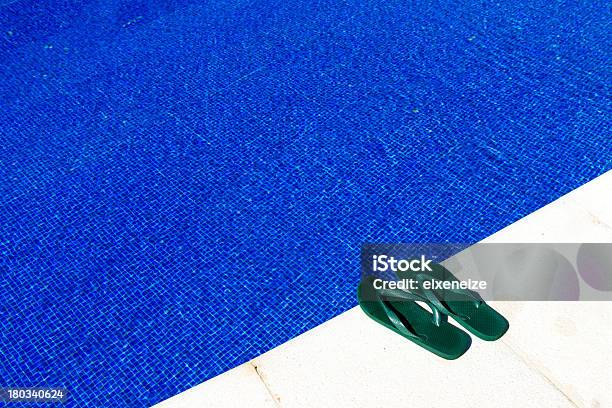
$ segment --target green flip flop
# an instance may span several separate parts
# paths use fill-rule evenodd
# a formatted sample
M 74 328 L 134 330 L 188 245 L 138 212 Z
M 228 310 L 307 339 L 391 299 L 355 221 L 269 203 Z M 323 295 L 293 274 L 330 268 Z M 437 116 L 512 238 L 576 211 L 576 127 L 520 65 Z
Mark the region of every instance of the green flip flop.
M 494 341 L 503 336 L 509 328 L 509 323 L 506 318 L 486 303 L 477 292 L 464 289 L 434 289 L 426 291 L 418 291 L 437 307 L 441 312 L 451 317 L 467 330 L 476 336 L 487 341 Z M 441 265 L 432 263 L 430 272 L 414 274 L 414 272 L 397 272 L 398 279 L 408 279 L 412 278 L 421 281 L 421 287 L 424 280 L 459 281 L 453 274 Z
M 358 300 L 363 311 L 371 318 L 377 322 L 431 352 L 443 358 L 450 360 L 456 359 L 467 351 L 471 344 L 471 336 L 449 323 L 446 316 L 427 299 L 421 295 L 397 289 L 374 289 L 374 277 L 365 277 L 360 283 L 358 289 Z M 432 314 L 415 302 L 418 301 L 424 302 L 431 308 Z

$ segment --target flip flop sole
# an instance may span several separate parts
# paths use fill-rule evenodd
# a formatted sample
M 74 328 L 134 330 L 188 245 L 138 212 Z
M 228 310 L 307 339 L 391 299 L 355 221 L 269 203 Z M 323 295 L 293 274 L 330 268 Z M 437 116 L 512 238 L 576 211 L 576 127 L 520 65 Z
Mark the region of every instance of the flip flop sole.
M 358 288 L 358 298 L 360 306 L 367 315 L 378 323 L 399 334 L 429 351 L 445 359 L 452 360 L 458 358 L 468 350 L 471 344 L 471 336 L 446 321 L 442 321 L 438 327 L 432 322 L 432 314 L 413 301 L 390 301 L 386 304 L 391 308 L 401 317 L 402 323 L 421 337 L 409 337 L 400 332 L 392 323 L 379 301 L 373 300 L 377 296 L 374 288 L 368 282 L 361 282 Z
M 483 302 L 478 308 L 467 296 L 465 301 L 459 300 L 449 300 L 445 302 L 451 311 L 455 312 L 458 316 L 451 316 L 454 320 L 471 333 L 480 338 L 487 341 L 493 341 L 499 339 L 506 333 L 509 328 L 509 323 L 506 318 L 490 306 Z M 427 273 L 437 280 L 455 281 L 459 280 L 449 271 L 440 265 L 432 265 L 432 271 Z M 397 272 L 399 279 L 411 278 L 410 272 Z M 460 316 L 466 316 L 462 319 Z M 454 293 L 453 296 L 458 296 Z
M 478 308 L 471 302 L 465 301 L 448 301 L 447 304 L 451 310 L 458 314 L 467 317 L 464 319 L 452 316 L 461 326 L 483 340 L 492 341 L 499 339 L 506 333 L 509 328 L 509 323 L 506 318 L 486 303 L 482 303 Z

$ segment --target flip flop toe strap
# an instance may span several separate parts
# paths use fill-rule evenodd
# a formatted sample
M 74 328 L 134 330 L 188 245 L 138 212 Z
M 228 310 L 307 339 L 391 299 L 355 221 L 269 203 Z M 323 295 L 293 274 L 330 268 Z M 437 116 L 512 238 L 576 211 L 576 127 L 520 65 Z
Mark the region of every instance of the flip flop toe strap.
M 416 274 L 416 278 L 419 282 L 420 286 L 419 292 L 431 302 L 432 304 L 446 315 L 455 316 L 466 320 L 468 317 L 451 310 L 446 301 L 441 297 L 439 293 L 431 289 L 424 289 L 422 284 L 426 281 L 440 281 L 440 279 L 424 273 Z M 480 295 L 475 292 L 459 288 L 444 289 L 444 290 L 456 293 L 466 297 L 470 298 L 477 308 L 484 302 L 480 296 Z
M 399 312 L 388 302 L 392 300 L 401 301 L 420 301 L 428 304 L 432 312 L 432 321 L 436 326 L 440 326 L 440 323 L 447 320 L 447 316 L 439 310 L 435 303 L 432 302 L 427 298 L 419 294 L 398 289 L 378 289 L 377 292 L 380 302 L 391 323 L 402 333 L 407 336 L 422 339 L 424 339 L 424 336 L 418 334 L 411 328 L 405 325 Z M 437 299 L 435 302 L 441 304 Z

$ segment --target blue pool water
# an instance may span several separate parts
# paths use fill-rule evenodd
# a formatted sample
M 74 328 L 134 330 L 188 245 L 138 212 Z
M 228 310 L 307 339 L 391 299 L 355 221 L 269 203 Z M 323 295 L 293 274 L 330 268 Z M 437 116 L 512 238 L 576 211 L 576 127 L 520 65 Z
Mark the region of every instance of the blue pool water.
M 169 1 L 30 1 L 0 2 L 0 281 L 0 386 L 62 386 L 70 389 L 70 406 L 144 406 L 158 402 L 254 357 L 354 306 L 360 247 L 363 242 L 477 241 L 612 168 L 610 130 L 610 10 L 603 2 L 543 1 L 477 3 L 470 1 Z

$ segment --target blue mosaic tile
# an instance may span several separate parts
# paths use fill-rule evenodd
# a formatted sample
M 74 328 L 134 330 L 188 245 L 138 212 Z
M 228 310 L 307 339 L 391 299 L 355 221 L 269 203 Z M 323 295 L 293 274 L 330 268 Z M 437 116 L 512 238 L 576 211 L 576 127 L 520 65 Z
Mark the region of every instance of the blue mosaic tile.
M 70 391 L 68 407 L 146 406 L 156 403 L 254 357 L 354 306 L 360 247 L 364 242 L 477 241 L 612 168 L 610 132 L 610 9 L 602 2 L 501 1 L 489 4 L 469 2 L 343 1 L 38 1 L 0 1 L 0 386 L 62 386 Z

